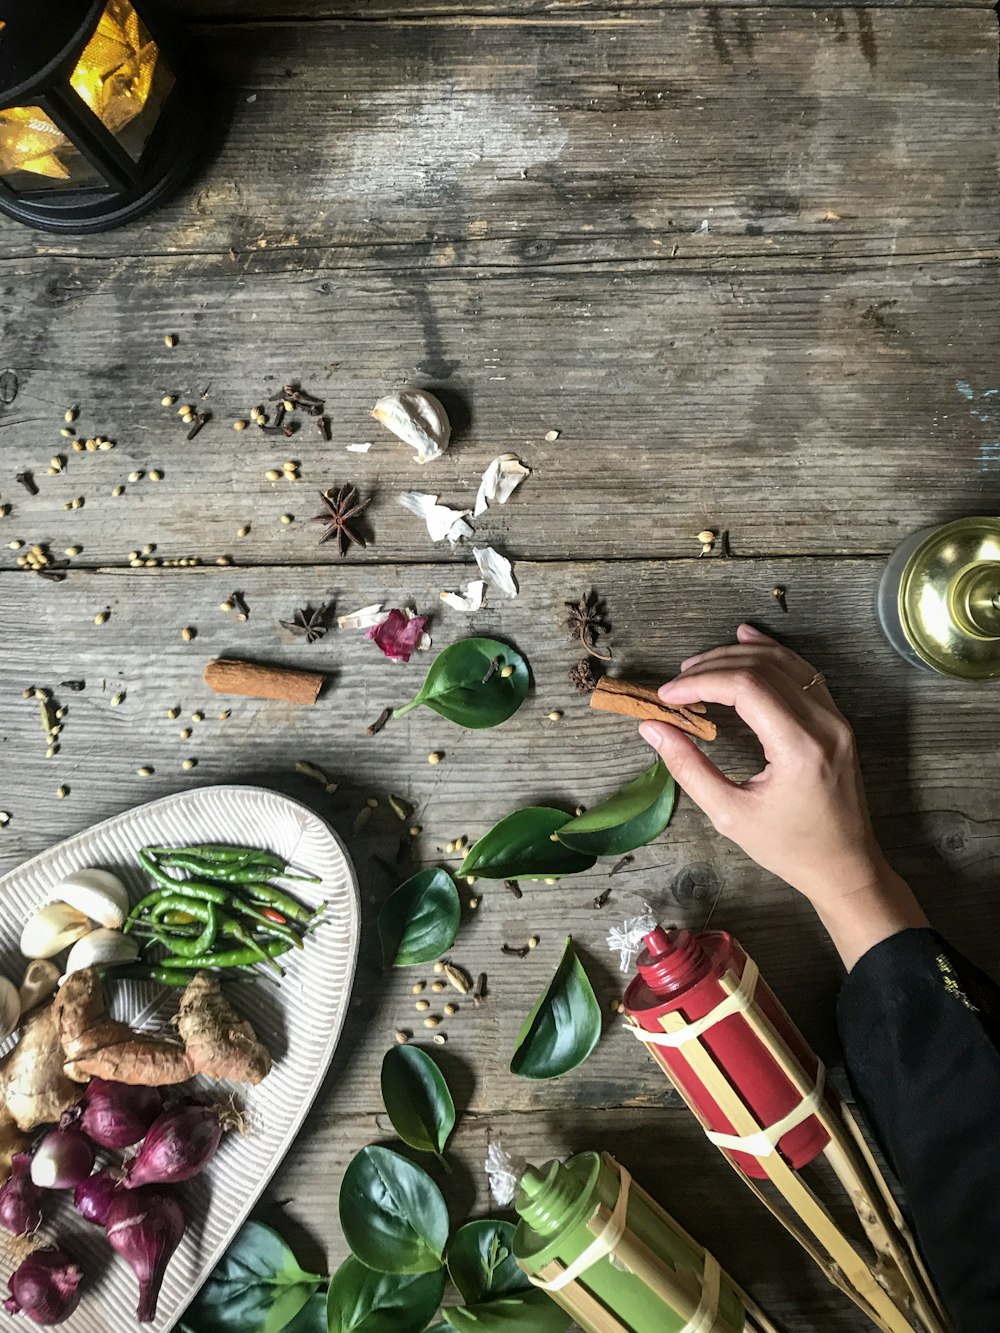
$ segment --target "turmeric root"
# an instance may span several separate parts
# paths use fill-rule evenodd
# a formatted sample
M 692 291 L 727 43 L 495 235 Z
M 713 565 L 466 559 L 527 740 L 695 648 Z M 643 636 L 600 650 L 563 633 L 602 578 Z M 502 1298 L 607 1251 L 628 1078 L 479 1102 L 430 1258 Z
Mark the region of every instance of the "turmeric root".
M 181 996 L 177 1025 L 194 1071 L 215 1078 L 257 1084 L 269 1073 L 271 1066 L 270 1054 L 257 1037 L 251 1025 L 239 1017 L 222 994 L 218 979 L 207 972 L 198 972 Z
M 79 1083 L 85 1083 L 93 1077 L 130 1084 L 164 1086 L 187 1081 L 194 1071 L 183 1046 L 155 1035 L 141 1033 L 107 1016 L 101 981 L 95 969 L 89 968 L 72 973 L 60 988 L 54 1003 L 62 1043 L 65 1075 Z
M 7 1114 L 20 1130 L 29 1131 L 41 1125 L 56 1122 L 62 1114 L 79 1100 L 80 1090 L 66 1075 L 59 1027 L 53 1003 L 31 1013 L 22 1026 L 19 1042 L 0 1064 L 0 1087 Z M 0 1125 L 4 1117 L 0 1111 Z

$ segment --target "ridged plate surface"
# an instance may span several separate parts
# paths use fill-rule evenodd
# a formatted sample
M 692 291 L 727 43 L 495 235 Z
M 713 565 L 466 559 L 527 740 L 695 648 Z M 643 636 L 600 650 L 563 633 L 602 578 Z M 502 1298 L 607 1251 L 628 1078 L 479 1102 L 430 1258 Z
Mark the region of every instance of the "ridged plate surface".
M 319 926 L 301 949 L 281 958 L 287 972 L 281 983 L 229 984 L 225 989 L 232 1004 L 250 1021 L 275 1058 L 271 1074 L 258 1087 L 195 1080 L 217 1092 L 234 1091 L 246 1109 L 251 1131 L 247 1136 L 228 1132 L 215 1158 L 203 1175 L 179 1187 L 188 1223 L 184 1238 L 168 1268 L 155 1321 L 142 1325 L 133 1317 L 138 1293 L 133 1273 L 108 1247 L 102 1231 L 76 1216 L 70 1196 L 57 1195 L 43 1233 L 61 1245 L 85 1270 L 85 1294 L 75 1314 L 59 1327 L 67 1333 L 164 1333 L 173 1328 L 255 1203 L 292 1143 L 328 1069 L 346 1016 L 358 952 L 360 917 L 355 876 L 345 849 L 330 828 L 311 810 L 275 792 L 251 787 L 219 786 L 170 796 L 130 811 L 59 844 L 0 879 L 0 970 L 18 985 L 25 965 L 18 948 L 21 927 L 54 885 L 74 869 L 102 866 L 123 878 L 135 902 L 150 886 L 135 865 L 135 851 L 145 845 L 232 842 L 275 851 L 295 865 L 323 878 L 319 885 L 289 885 L 304 902 L 329 904 Z M 118 982 L 107 987 L 114 1014 L 138 1028 L 167 1030 L 180 992 L 145 983 Z M 3 1295 L 11 1267 L 2 1267 Z

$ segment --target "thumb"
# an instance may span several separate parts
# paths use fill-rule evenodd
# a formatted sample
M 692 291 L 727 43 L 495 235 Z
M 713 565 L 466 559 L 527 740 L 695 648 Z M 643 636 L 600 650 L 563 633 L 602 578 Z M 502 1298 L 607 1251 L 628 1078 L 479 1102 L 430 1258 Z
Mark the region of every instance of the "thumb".
M 657 752 L 678 784 L 715 824 L 734 810 L 740 796 L 740 788 L 723 775 L 686 734 L 662 722 L 646 721 L 639 726 L 640 734 Z

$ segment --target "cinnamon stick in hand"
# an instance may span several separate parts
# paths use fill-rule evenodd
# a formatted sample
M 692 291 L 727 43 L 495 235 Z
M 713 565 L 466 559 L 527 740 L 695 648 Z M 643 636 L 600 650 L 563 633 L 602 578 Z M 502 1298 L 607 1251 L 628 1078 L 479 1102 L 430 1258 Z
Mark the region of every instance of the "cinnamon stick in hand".
M 709 741 L 717 737 L 716 725 L 700 714 L 703 708 L 671 707 L 661 701 L 655 690 L 622 679 L 603 676 L 590 696 L 591 708 L 637 719 L 663 722 L 700 739 Z
M 215 692 L 308 705 L 315 704 L 326 678 L 323 674 L 287 668 L 272 667 L 235 659 L 212 659 L 205 668 L 204 681 Z

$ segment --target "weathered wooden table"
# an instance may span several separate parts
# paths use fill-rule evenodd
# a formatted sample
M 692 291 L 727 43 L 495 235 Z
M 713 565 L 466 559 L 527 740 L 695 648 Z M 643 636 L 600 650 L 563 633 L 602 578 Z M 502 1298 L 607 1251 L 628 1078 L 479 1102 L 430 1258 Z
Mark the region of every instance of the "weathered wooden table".
M 882 641 L 872 601 L 885 554 L 912 528 L 997 506 L 1000 448 L 998 382 L 997 21 L 987 4 L 798 7 L 507 0 L 189 0 L 199 54 L 217 91 L 209 162 L 176 202 L 129 230 L 76 242 L 0 226 L 2 365 L 17 373 L 18 394 L 0 408 L 0 612 L 1 870 L 92 822 L 176 788 L 231 780 L 271 784 L 313 803 L 353 842 L 367 918 L 351 1018 L 324 1092 L 266 1197 L 309 1262 L 343 1258 L 336 1203 L 343 1166 L 359 1147 L 384 1135 L 377 1071 L 394 1028 L 412 1025 L 411 974 L 380 975 L 373 917 L 393 882 L 372 856 L 395 857 L 400 827 L 384 798 L 396 791 L 418 806 L 417 862 L 455 864 L 444 845 L 531 800 L 590 803 L 645 767 L 649 754 L 628 723 L 592 715 L 566 679 L 578 656 L 560 625 L 563 603 L 594 587 L 608 602 L 617 664 L 654 681 L 750 616 L 820 663 L 858 729 L 880 836 L 945 933 L 987 966 L 998 945 L 997 694 L 913 672 Z M 455 1216 L 488 1208 L 481 1164 L 491 1137 L 536 1160 L 588 1147 L 613 1149 L 789 1330 L 841 1333 L 864 1323 L 743 1193 L 609 1009 L 604 1041 L 582 1070 L 549 1085 L 519 1081 L 507 1071 L 515 1033 L 572 932 L 607 1007 L 623 984 L 604 936 L 648 900 L 663 919 L 700 926 L 717 899 L 713 923 L 736 931 L 824 1056 L 836 1062 L 832 1015 L 839 968 L 808 909 L 724 842 L 686 802 L 665 836 L 610 882 L 605 869 L 515 898 L 499 884 L 480 883 L 454 953 L 468 970 L 489 972 L 490 1002 L 449 1019 L 440 1056 L 462 1109 L 450 1190 Z M 526 707 L 500 731 L 465 734 L 421 711 L 367 739 L 364 727 L 387 705 L 410 697 L 429 659 L 394 667 L 361 634 L 333 631 L 318 645 L 291 640 L 276 622 L 306 604 L 346 611 L 377 601 L 432 611 L 435 648 L 474 630 L 510 636 L 531 659 L 536 687 Z M 487 462 L 509 449 L 533 469 L 511 503 L 477 522 L 477 537 L 512 556 L 522 595 L 461 616 L 437 601 L 473 573 L 468 547 L 436 546 L 396 501 L 403 489 L 433 489 L 450 505 L 468 505 Z M 201 682 L 206 659 L 226 653 L 327 670 L 333 683 L 315 710 L 237 701 L 227 722 Z M 367 416 L 378 395 L 403 383 L 439 386 L 464 417 L 449 455 L 425 469 Z M 333 443 L 308 430 L 286 443 L 229 424 L 292 377 L 327 398 Z M 309 522 L 320 490 L 346 481 L 372 494 L 369 547 L 340 563 Z M 22 687 L 84 678 L 52 760 Z M 16 568 L 10 540 L 83 547 L 62 584 Z M 107 433 L 114 451 L 75 455 L 59 435 L 64 408 L 79 403 L 81 434 Z M 211 410 L 214 420 L 190 443 L 163 393 Z M 728 730 L 714 753 L 736 774 L 750 772 L 752 747 Z M 201 568 L 130 568 L 128 552 L 149 543 L 158 558 L 201 557 Z M 341 783 L 331 799 L 293 773 L 297 759 L 322 763 Z M 729 529 L 733 559 L 697 558 L 702 528 Z M 289 455 L 302 461 L 298 485 L 264 478 Z M 186 742 L 166 711 L 207 712 Z M 236 589 L 251 608 L 245 624 L 217 608 Z M 382 804 L 361 835 L 352 836 L 356 812 L 374 794 Z M 499 952 L 533 933 L 542 941 L 524 962 Z M 30 467 L 41 487 L 32 499 L 13 480 Z M 786 586 L 787 616 L 769 595 Z

